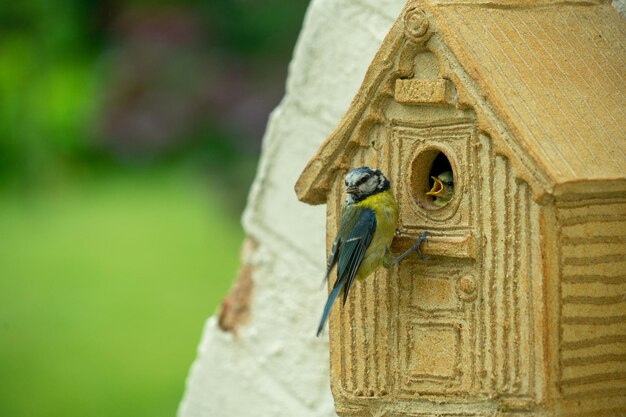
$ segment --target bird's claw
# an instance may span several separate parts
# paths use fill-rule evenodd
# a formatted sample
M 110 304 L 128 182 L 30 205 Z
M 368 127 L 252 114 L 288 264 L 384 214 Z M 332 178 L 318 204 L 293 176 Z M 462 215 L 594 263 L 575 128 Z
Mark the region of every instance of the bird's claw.
M 431 234 L 427 231 L 423 231 L 418 237 L 418 238 L 413 246 L 415 252 L 418 257 L 423 261 L 424 261 L 430 258 L 429 257 L 424 255 L 421 251 L 420 247 L 422 242 L 426 241 L 428 236 Z

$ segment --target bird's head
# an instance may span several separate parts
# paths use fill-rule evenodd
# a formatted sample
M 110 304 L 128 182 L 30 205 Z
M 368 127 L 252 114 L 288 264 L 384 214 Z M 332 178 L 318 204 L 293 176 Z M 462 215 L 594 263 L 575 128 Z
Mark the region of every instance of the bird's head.
M 434 197 L 435 198 L 433 202 L 436 206 L 441 207 L 445 206 L 452 198 L 454 194 L 454 180 L 452 171 L 446 171 L 435 177 L 431 177 L 434 181 L 433 187 L 426 194 Z
M 346 202 L 350 204 L 360 201 L 372 195 L 390 189 L 390 184 L 386 177 L 378 170 L 367 167 L 359 167 L 351 170 L 346 174 L 345 181 L 345 185 L 347 197 Z

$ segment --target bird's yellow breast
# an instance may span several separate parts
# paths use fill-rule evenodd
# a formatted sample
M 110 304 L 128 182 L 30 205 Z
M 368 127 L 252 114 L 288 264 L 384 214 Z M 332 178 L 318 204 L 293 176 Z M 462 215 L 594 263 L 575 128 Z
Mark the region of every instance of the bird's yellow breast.
M 355 279 L 360 280 L 365 278 L 381 265 L 394 237 L 398 219 L 398 208 L 395 199 L 390 189 L 382 192 L 375 194 L 355 204 L 357 206 L 365 207 L 374 211 L 376 219 L 376 228 L 372 240 L 365 253 L 364 258 Z

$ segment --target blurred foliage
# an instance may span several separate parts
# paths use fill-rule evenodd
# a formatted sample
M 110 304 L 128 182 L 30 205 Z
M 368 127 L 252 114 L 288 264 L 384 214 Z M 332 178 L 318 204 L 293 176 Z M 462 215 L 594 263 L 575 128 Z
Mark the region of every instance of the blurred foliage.
M 288 62 L 306 7 L 307 0 L 215 0 L 157 1 L 33 0 L 0 4 L 0 256 L 0 416 L 173 416 L 184 389 L 184 380 L 194 356 L 203 322 L 215 309 L 234 277 L 242 234 L 238 221 L 253 174 L 267 117 L 282 97 Z
M 74 1 L 66 7 L 60 7 L 52 1 L 38 0 L 28 2 L 2 2 L 0 9 L 0 175 L 6 176 L 12 174 L 32 176 L 47 163 L 54 164 L 66 157 L 84 155 L 89 145 L 86 139 L 86 129 L 97 102 L 98 74 L 92 71 L 98 44 L 97 30 L 84 18 L 92 12 L 88 2 Z
M 32 183 L 52 173 L 103 165 L 157 164 L 169 161 L 192 159 L 225 177 L 245 193 L 245 186 L 239 182 L 240 170 L 247 169 L 249 182 L 253 164 L 239 162 L 256 158 L 268 114 L 282 96 L 287 64 L 306 6 L 306 0 L 155 1 L 121 1 L 35 0 L 27 2 L 3 2 L 0 6 L 0 180 L 17 179 Z

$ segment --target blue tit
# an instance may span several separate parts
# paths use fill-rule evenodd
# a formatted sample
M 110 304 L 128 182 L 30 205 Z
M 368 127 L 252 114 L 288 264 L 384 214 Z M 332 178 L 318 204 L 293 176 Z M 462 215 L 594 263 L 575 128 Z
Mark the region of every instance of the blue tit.
M 442 207 L 446 205 L 452 198 L 454 194 L 454 184 L 453 175 L 452 171 L 446 171 L 435 177 L 431 177 L 434 181 L 433 187 L 425 195 L 435 196 L 433 204 L 438 207 Z
M 345 177 L 346 198 L 340 221 L 338 233 L 330 251 L 327 265 L 326 278 L 327 280 L 334 266 L 337 265 L 337 278 L 328 297 L 317 332 L 318 337 L 322 330 L 331 308 L 339 293 L 343 291 L 343 303 L 345 304 L 353 281 L 364 279 L 380 266 L 390 268 L 415 250 L 419 255 L 419 245 L 426 237 L 426 233 L 421 234 L 419 238 L 411 248 L 398 257 L 392 255 L 390 248 L 396 229 L 398 218 L 398 209 L 396 201 L 390 189 L 390 182 L 380 171 L 366 167 L 351 169 Z

